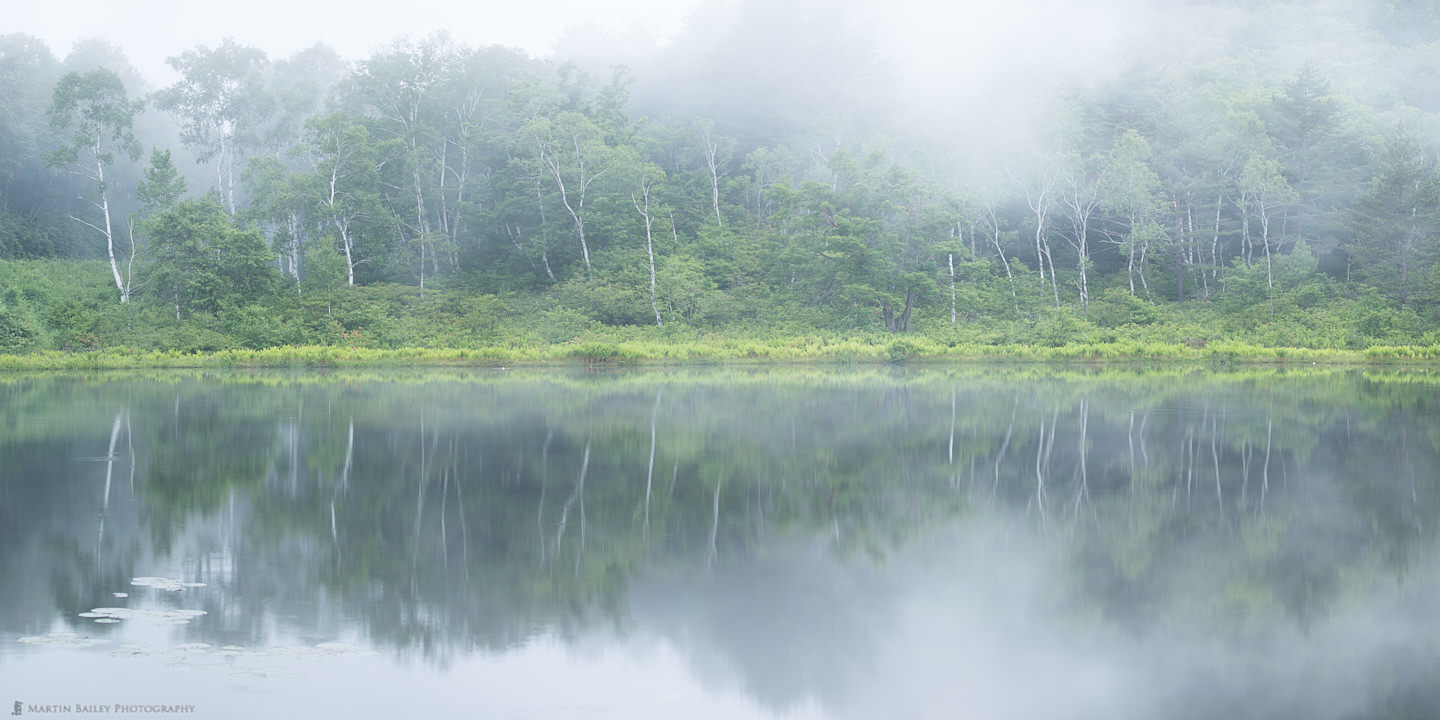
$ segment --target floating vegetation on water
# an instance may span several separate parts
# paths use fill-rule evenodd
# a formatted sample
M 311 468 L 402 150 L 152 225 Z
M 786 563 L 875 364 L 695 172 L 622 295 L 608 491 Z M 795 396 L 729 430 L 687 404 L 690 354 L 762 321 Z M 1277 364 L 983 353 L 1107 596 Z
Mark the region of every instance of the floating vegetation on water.
M 135 577 L 130 582 L 131 586 L 150 587 L 160 590 L 175 592 L 182 591 L 187 588 L 204 587 L 206 583 L 190 582 L 183 582 L 178 580 L 160 577 L 147 577 Z M 117 598 L 127 596 L 116 593 Z
M 153 609 L 140 609 L 103 607 L 93 609 L 87 612 L 78 613 L 78 617 L 91 618 L 100 623 L 112 623 L 134 618 L 153 620 L 168 624 L 186 624 L 193 618 L 207 614 L 204 610 L 183 609 L 175 610 Z
M 92 638 L 74 633 L 66 632 L 53 632 L 42 636 L 30 636 L 18 638 L 18 642 L 35 645 L 45 645 L 63 647 L 81 648 L 108 643 L 106 639 Z

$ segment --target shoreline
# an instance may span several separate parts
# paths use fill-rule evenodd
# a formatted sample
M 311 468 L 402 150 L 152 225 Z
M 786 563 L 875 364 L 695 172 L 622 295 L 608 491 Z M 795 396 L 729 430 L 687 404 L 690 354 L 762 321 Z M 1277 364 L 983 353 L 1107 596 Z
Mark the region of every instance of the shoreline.
M 20 355 L 0 355 L 0 371 L 139 369 L 406 367 L 679 366 L 693 365 L 852 364 L 1048 364 L 1119 365 L 1159 363 L 1265 365 L 1440 365 L 1440 346 L 1375 346 L 1362 350 L 1345 350 L 1258 346 L 1239 342 L 1217 342 L 1201 346 L 1136 342 L 1086 343 L 1057 346 L 1023 345 L 943 345 L 922 337 L 897 339 L 887 342 L 807 337 L 772 340 L 725 340 L 666 343 L 654 341 L 584 341 L 525 347 L 488 346 L 465 348 L 375 348 L 359 346 L 282 346 L 260 349 L 235 349 L 194 353 L 120 348 L 75 352 L 44 351 Z

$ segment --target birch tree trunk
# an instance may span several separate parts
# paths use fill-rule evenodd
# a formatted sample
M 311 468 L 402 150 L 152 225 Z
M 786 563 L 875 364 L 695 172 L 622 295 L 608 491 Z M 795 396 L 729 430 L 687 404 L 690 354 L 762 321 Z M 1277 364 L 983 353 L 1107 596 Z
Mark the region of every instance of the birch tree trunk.
M 719 199 L 718 180 L 720 176 L 718 172 L 717 153 L 718 148 L 708 127 L 703 134 L 703 147 L 712 185 L 712 204 L 718 227 L 724 224 L 721 216 Z
M 988 234 L 1005 270 L 1012 295 L 1012 300 L 1018 316 L 1019 314 L 1018 297 L 1015 287 L 1015 283 L 1011 269 L 1001 243 L 1001 232 L 998 225 L 998 220 L 993 203 L 987 203 L 985 207 L 986 219 L 989 223 L 991 230 Z
M 632 193 L 632 202 L 643 218 L 646 232 L 646 246 L 649 263 L 650 285 L 650 296 L 652 307 L 658 327 L 663 327 L 663 321 L 659 312 L 656 294 L 656 277 L 652 233 L 652 220 L 649 210 L 651 185 L 648 179 L 642 177 L 641 184 L 641 192 L 644 199 L 643 206 Z
M 1049 274 L 1056 309 L 1060 307 L 1058 291 L 1058 281 L 1055 276 L 1052 252 L 1048 242 L 1048 221 L 1053 201 L 1053 191 L 1056 183 L 1054 175 L 1048 173 L 1040 179 L 1039 188 L 1032 189 L 1029 185 L 1020 183 L 1025 193 L 1027 204 L 1035 216 L 1036 224 L 1034 240 L 1037 254 L 1037 265 L 1042 286 L 1046 277 L 1046 265 L 1049 265 Z
M 548 143 L 541 141 L 539 145 L 541 162 L 548 170 L 555 181 L 563 204 L 572 218 L 581 247 L 587 278 L 591 276 L 592 268 L 589 250 L 585 232 L 584 217 L 583 213 L 587 190 L 592 183 L 607 171 L 594 171 L 581 148 L 579 134 L 571 138 L 574 150 L 574 158 L 577 171 L 576 186 L 573 193 L 566 185 L 560 159 L 551 149 Z
M 957 321 L 957 297 L 956 290 L 955 273 L 953 261 L 953 254 L 947 254 L 952 304 L 951 313 L 951 322 L 953 326 Z
M 329 193 L 325 199 L 325 203 L 330 211 L 332 224 L 340 234 L 346 262 L 347 274 L 347 284 L 351 286 L 355 285 L 355 262 L 353 256 L 353 241 L 349 232 L 350 224 L 352 219 L 348 212 L 341 204 L 343 199 L 338 187 L 340 175 L 338 162 L 331 170 L 329 182 Z
M 101 158 L 103 152 L 98 139 L 93 146 L 95 157 L 95 172 L 91 177 L 96 183 L 98 199 L 90 202 L 101 212 L 104 227 L 102 228 L 72 215 L 73 219 L 102 233 L 106 241 L 107 254 L 112 272 L 113 279 L 120 294 L 121 303 L 129 302 L 129 286 L 122 277 L 114 250 L 114 237 L 103 162 Z
M 1090 297 L 1088 287 L 1089 245 L 1090 220 L 1099 204 L 1100 178 L 1085 177 L 1083 173 L 1072 170 L 1060 194 L 1070 225 L 1070 233 L 1065 239 L 1077 252 L 1077 286 L 1079 291 L 1083 316 L 1088 317 L 1088 305 Z

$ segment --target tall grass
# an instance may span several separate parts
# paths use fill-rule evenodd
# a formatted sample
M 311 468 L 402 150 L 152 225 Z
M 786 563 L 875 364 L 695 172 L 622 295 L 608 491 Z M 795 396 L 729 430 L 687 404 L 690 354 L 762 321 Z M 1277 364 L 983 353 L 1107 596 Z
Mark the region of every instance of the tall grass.
M 718 363 L 945 363 L 949 362 L 1114 364 L 1180 362 L 1194 364 L 1430 364 L 1440 362 L 1440 346 L 1383 346 L 1360 351 L 1259 346 L 1223 340 L 1205 345 L 1128 340 L 1060 345 L 945 343 L 921 336 L 893 337 L 885 334 L 857 337 L 810 335 L 783 337 L 755 337 L 708 335 L 685 338 L 645 337 L 628 332 L 590 336 L 553 344 L 541 342 L 457 348 L 386 348 L 327 345 L 284 346 L 259 349 L 232 349 L 203 353 L 115 348 L 74 353 L 46 351 L 22 355 L 0 355 L 0 370 L 84 370 L 138 368 L 300 368 L 446 366 L 515 366 L 531 364 L 614 365 Z

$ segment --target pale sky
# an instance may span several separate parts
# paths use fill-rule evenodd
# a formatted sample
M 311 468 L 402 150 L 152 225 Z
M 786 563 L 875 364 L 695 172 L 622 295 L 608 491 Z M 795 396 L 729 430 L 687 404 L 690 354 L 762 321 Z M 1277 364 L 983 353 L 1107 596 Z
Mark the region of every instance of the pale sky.
M 347 59 L 361 59 L 398 36 L 407 34 L 417 38 L 444 29 L 458 42 L 474 46 L 497 44 L 518 47 L 534 55 L 548 55 L 553 40 L 568 26 L 591 23 L 610 31 L 638 25 L 650 28 L 662 39 L 680 27 L 697 0 L 401 0 L 395 2 L 316 0 L 243 0 L 239 2 L 206 2 L 185 0 L 11 0 L 0 17 L 0 34 L 19 32 L 39 37 L 62 59 L 77 39 L 98 36 L 122 47 L 133 64 L 157 88 L 175 78 L 163 60 L 198 45 L 215 46 L 227 36 L 265 51 L 272 59 L 283 58 L 323 40 Z
M 21 32 L 39 37 L 62 59 L 77 39 L 97 36 L 120 46 L 154 90 L 176 79 L 164 59 L 200 45 L 214 47 L 229 35 L 241 44 L 261 48 L 273 61 L 323 41 L 349 60 L 363 59 L 403 34 L 417 39 L 441 29 L 466 46 L 501 45 L 521 48 L 534 56 L 549 55 L 553 41 L 571 26 L 593 25 L 611 33 L 640 27 L 660 45 L 683 26 L 701 0 L 397 0 L 242 0 L 238 3 L 183 0 L 0 0 L 9 6 L 0 16 L 0 33 Z M 1055 0 L 811 0 L 853 18 L 879 41 L 883 51 L 913 79 L 929 86 L 938 76 L 950 80 L 992 77 L 998 62 L 1013 67 L 1070 68 L 1108 62 L 1108 56 L 1129 46 L 1120 40 L 1150 0 L 1106 0 L 1091 5 Z

